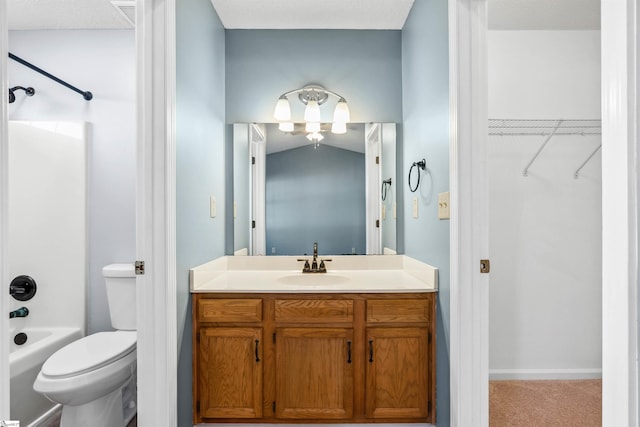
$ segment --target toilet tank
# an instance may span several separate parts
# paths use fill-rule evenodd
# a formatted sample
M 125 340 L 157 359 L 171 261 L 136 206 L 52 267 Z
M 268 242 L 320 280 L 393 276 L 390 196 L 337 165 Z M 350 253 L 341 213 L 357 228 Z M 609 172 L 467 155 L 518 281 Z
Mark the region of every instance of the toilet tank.
M 112 326 L 117 330 L 136 330 L 136 278 L 133 264 L 112 264 L 104 267 L 103 271 Z

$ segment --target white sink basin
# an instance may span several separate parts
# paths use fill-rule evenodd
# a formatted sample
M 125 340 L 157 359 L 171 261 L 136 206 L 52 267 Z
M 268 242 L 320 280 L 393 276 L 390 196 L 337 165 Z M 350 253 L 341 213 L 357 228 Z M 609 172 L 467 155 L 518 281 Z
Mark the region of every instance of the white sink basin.
M 303 286 L 321 286 L 345 284 L 351 280 L 347 277 L 330 273 L 301 273 L 297 274 L 289 275 L 279 277 L 275 280 L 278 282 L 286 285 Z

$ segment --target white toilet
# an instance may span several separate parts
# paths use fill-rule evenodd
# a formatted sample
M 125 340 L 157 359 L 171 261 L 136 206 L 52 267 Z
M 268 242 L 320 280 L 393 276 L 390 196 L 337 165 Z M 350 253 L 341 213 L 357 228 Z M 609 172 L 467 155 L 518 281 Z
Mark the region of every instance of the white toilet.
M 103 268 L 112 325 L 117 331 L 95 333 L 71 343 L 56 352 L 45 361 L 34 383 L 34 389 L 52 401 L 63 405 L 60 427 L 118 427 L 126 425 L 123 413 L 122 388 L 133 380 L 135 384 L 136 364 L 136 292 L 134 268 L 133 264 L 112 264 Z

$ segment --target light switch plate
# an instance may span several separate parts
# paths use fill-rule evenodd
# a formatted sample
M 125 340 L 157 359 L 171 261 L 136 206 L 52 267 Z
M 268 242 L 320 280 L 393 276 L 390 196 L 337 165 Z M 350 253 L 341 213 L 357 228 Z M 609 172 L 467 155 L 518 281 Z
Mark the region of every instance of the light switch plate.
M 211 196 L 210 199 L 210 216 L 211 218 L 215 218 L 216 216 L 217 207 L 216 198 L 213 196 Z
M 381 214 L 382 220 L 386 220 L 386 205 L 383 204 L 381 207 Z
M 417 197 L 414 197 L 412 201 L 412 212 L 413 218 L 418 218 L 418 201 Z
M 438 198 L 438 215 L 439 219 L 450 219 L 450 192 L 442 192 L 444 193 L 439 193 Z

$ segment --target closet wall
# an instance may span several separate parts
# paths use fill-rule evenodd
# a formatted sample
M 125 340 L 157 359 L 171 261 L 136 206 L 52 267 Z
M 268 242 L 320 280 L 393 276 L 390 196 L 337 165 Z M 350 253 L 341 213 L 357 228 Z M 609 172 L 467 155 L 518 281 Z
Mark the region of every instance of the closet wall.
M 528 176 L 523 176 L 523 171 L 547 138 L 542 135 L 489 136 L 490 204 L 490 245 L 492 266 L 490 292 L 490 378 L 570 378 L 599 377 L 601 369 L 601 190 L 600 151 L 594 155 L 575 178 L 574 173 L 597 148 L 601 139 L 599 135 L 553 136 L 528 169 Z M 560 119 L 600 119 L 600 31 L 489 31 L 489 116 L 493 119 L 549 119 L 553 125 Z M 598 129 L 589 129 L 589 133 L 598 133 Z M 491 129 L 495 133 L 509 130 Z

